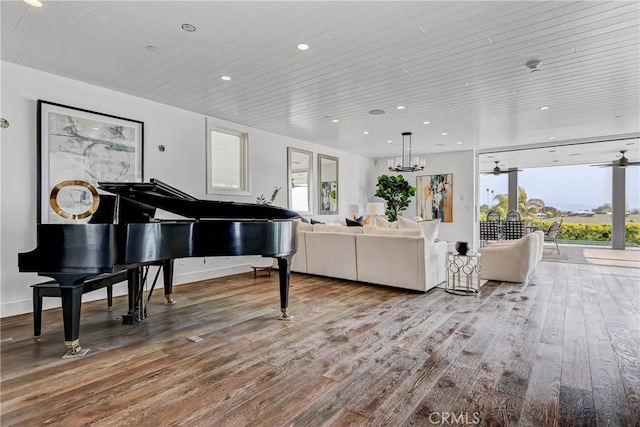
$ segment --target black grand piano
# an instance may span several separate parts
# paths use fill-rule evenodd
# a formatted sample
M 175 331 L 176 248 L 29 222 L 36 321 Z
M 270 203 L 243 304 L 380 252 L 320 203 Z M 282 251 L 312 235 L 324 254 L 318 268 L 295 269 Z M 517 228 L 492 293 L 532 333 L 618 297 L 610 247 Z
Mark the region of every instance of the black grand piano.
M 188 257 L 215 256 L 260 255 L 278 259 L 281 312 L 284 319 L 289 318 L 287 311 L 291 256 L 296 252 L 295 230 L 297 213 L 284 209 L 266 205 L 200 200 L 158 180 L 152 179 L 147 183 L 100 182 L 98 188 L 116 196 L 100 196 L 100 205 L 87 224 L 37 224 L 38 245 L 34 251 L 18 254 L 19 272 L 33 272 L 55 279 L 59 285 L 62 302 L 65 342 L 70 355 L 80 353 L 79 332 L 82 291 L 83 282 L 88 278 L 107 273 L 127 270 L 129 311 L 123 318 L 123 323 L 132 323 L 141 316 L 142 268 L 150 264 L 164 266 L 164 288 L 166 300 L 171 301 L 173 259 Z M 154 216 L 156 208 L 182 216 L 184 220 L 155 220 Z

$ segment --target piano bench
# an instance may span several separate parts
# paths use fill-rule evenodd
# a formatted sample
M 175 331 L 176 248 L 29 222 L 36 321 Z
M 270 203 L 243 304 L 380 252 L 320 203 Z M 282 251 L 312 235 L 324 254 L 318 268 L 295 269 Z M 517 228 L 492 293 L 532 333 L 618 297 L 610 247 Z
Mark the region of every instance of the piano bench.
M 34 337 L 38 338 L 41 334 L 41 330 L 43 303 L 43 297 L 61 297 L 61 293 L 59 285 L 54 279 L 43 283 L 31 285 L 33 289 L 33 304 L 34 326 Z M 113 299 L 113 292 L 112 285 L 127 280 L 127 271 L 124 270 L 113 273 L 109 273 L 87 278 L 83 284 L 82 294 L 87 293 L 105 287 L 107 288 L 107 300 L 108 310 L 111 311 Z

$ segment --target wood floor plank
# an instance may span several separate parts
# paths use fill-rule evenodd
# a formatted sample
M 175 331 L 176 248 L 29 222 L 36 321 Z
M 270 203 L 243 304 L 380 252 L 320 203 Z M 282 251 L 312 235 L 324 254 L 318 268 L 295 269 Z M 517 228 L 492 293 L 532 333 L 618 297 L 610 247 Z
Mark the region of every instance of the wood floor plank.
M 0 423 L 3 427 L 39 425 L 146 426 L 347 426 L 454 425 L 536 426 L 619 425 L 640 427 L 640 346 L 638 273 L 629 268 L 541 262 L 528 284 L 489 282 L 482 287 L 480 297 L 451 295 L 438 288 L 422 293 L 302 274 L 291 274 L 290 308 L 294 321 L 279 322 L 278 279 L 249 273 L 177 286 L 174 292 L 178 305 L 164 305 L 162 295 L 152 296 L 150 317 L 132 326 L 122 325 L 117 317 L 126 310 L 126 297 L 116 297 L 114 313 L 105 312 L 104 300 L 82 304 L 81 342 L 92 351 L 82 359 L 63 359 L 61 310 L 46 310 L 42 342 L 32 341 L 32 315 L 2 319 L 0 335 L 13 338 L 0 347 Z M 186 337 L 200 335 L 204 340 L 195 344 Z

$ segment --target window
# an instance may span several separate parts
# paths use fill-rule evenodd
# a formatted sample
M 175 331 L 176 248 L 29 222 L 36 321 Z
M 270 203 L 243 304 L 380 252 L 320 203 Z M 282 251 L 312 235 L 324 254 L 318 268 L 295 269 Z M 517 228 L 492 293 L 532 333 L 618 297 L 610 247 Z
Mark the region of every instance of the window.
M 207 194 L 224 194 L 249 195 L 248 152 L 248 134 L 240 132 L 218 128 L 208 124 L 207 129 Z

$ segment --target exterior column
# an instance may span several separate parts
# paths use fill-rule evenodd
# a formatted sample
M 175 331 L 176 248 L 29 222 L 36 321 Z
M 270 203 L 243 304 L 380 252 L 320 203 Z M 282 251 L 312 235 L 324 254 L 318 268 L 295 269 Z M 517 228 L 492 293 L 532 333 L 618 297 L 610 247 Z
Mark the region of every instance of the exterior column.
M 508 212 L 512 211 L 518 211 L 518 171 L 515 169 L 510 169 L 508 173 Z
M 625 186 L 626 180 L 626 169 L 613 166 L 612 171 L 612 248 L 625 250 L 625 194 L 626 190 Z

